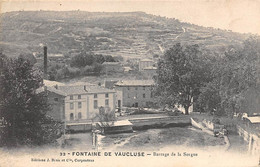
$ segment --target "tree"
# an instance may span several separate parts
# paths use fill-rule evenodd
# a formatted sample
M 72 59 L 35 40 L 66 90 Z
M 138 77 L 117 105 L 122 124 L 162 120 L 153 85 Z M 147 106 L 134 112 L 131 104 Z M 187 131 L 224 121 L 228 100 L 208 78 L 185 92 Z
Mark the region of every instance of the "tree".
M 0 69 L 1 73 L 0 78 L 0 119 L 1 117 L 4 125 L 3 130 L 1 136 L 1 144 L 10 146 L 20 144 L 34 144 L 38 145 L 44 143 L 46 134 L 50 135 L 50 133 L 46 133 L 46 128 L 43 127 L 50 119 L 46 118 L 46 113 L 49 109 L 49 106 L 47 102 L 47 99 L 44 93 L 37 93 L 36 89 L 40 87 L 42 83 L 42 79 L 40 73 L 36 70 L 33 69 L 31 63 L 21 58 L 15 59 L 9 59 L 0 53 Z
M 207 82 L 209 74 L 207 68 L 207 63 L 203 61 L 202 53 L 197 45 L 191 45 L 183 46 L 178 43 L 165 52 L 163 59 L 159 60 L 157 74 L 155 78 L 157 85 L 155 91 L 155 95 L 159 96 L 162 104 L 167 104 L 172 107 L 176 105 L 182 105 L 185 109 L 185 114 L 188 114 L 188 109 L 193 103 L 193 98 L 199 95 L 201 87 Z
M 226 50 L 225 54 L 212 62 L 211 75 L 212 79 L 205 87 L 201 89 L 201 94 L 199 98 L 199 102 L 207 109 L 215 111 L 217 115 L 227 115 L 231 117 L 236 113 L 243 112 L 257 112 L 257 108 L 259 108 L 259 101 L 254 101 L 255 97 L 259 96 L 260 92 L 259 83 L 259 67 L 260 45 L 260 40 L 257 38 L 251 38 L 243 42 L 242 48 L 237 48 L 231 47 Z M 248 99 L 252 99 L 249 102 Z

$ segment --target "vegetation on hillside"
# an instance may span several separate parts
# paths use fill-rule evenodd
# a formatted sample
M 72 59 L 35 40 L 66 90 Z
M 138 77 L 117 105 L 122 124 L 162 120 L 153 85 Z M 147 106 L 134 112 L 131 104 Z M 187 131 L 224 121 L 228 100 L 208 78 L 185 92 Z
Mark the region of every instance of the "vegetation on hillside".
M 60 53 L 66 56 L 72 57 L 72 55 L 78 54 L 82 49 L 86 52 L 92 52 L 96 54 L 111 55 L 116 56 L 120 55 L 126 58 L 133 57 L 143 57 L 157 55 L 162 55 L 165 49 L 169 49 L 174 43 L 191 44 L 189 45 L 198 44 L 205 49 L 213 50 L 219 52 L 223 52 L 228 45 L 241 46 L 241 41 L 247 38 L 249 34 L 241 34 L 223 30 L 203 27 L 181 22 L 176 19 L 172 19 L 148 14 L 141 12 L 129 12 L 123 13 L 103 12 L 63 11 L 58 12 L 52 11 L 22 11 L 18 12 L 10 12 L 1 14 L 1 42 L 0 47 L 7 56 L 17 55 L 29 53 L 41 53 L 43 44 L 47 46 L 50 53 Z

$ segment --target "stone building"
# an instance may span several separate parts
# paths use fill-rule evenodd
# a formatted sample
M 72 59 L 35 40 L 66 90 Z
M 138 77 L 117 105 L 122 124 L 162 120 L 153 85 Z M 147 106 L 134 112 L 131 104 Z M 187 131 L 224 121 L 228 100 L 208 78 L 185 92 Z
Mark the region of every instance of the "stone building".
M 125 81 L 120 81 L 115 84 L 115 89 L 120 91 L 122 92 L 122 96 L 123 106 L 128 107 L 150 107 L 154 105 L 154 100 L 152 92 L 153 84 L 154 86 L 154 81 L 152 80 L 123 80 Z
M 144 69 L 148 67 L 152 67 L 154 63 L 152 60 L 148 59 L 143 59 L 139 61 L 139 71 L 143 71 Z

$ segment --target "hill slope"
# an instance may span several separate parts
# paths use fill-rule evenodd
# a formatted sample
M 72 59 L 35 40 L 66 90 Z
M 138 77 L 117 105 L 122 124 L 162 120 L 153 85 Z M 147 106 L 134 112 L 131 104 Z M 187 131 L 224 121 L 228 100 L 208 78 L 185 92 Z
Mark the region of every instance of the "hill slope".
M 248 35 L 198 26 L 191 24 L 181 22 L 175 19 L 170 19 L 162 17 L 146 14 L 142 12 L 120 13 L 91 12 L 73 11 L 62 12 L 46 11 L 21 11 L 19 12 L 10 12 L 1 15 L 1 21 L 0 48 L 6 54 L 12 56 L 16 56 L 21 53 L 42 52 L 42 45 L 47 45 L 50 53 L 61 53 L 70 56 L 76 54 L 82 50 L 114 56 L 119 55 L 126 57 L 150 57 L 156 54 L 162 54 L 164 50 L 170 48 L 175 42 L 188 43 L 196 43 L 207 49 L 221 51 L 225 46 L 232 45 L 240 45 L 242 41 L 248 37 Z

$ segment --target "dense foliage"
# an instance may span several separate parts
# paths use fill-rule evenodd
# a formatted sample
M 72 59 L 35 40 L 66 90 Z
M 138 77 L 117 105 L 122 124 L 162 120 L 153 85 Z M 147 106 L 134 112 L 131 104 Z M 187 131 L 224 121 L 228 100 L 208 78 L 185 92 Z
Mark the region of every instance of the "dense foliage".
M 233 116 L 236 113 L 246 113 L 251 114 L 259 112 L 260 103 L 259 99 L 260 95 L 259 76 L 259 69 L 260 65 L 259 61 L 260 51 L 260 40 L 256 36 L 244 41 L 242 48 L 238 48 L 230 46 L 222 55 L 216 54 L 215 56 L 202 54 L 198 46 L 182 46 L 179 44 L 174 45 L 172 48 L 165 52 L 163 59 L 159 61 L 157 75 L 156 79 L 157 83 L 156 93 L 161 97 L 161 101 L 164 103 L 172 106 L 181 104 L 184 107 L 187 114 L 187 108 L 193 104 L 196 104 L 200 111 L 213 113 L 219 115 Z M 193 101 L 190 99 L 194 98 Z
M 260 102 L 259 99 L 260 94 L 259 79 L 259 68 L 260 44 L 260 40 L 256 38 L 252 38 L 245 41 L 242 48 L 229 48 L 222 57 L 215 58 L 212 63 L 212 68 L 211 72 L 212 80 L 206 86 L 201 89 L 201 94 L 198 101 L 204 109 L 208 111 L 212 111 L 219 115 L 227 115 L 232 116 L 236 113 L 241 113 L 246 112 L 250 114 L 258 112 Z
M 202 53 L 197 45 L 191 45 L 183 46 L 178 43 L 172 47 L 172 48 L 165 52 L 163 59 L 159 61 L 157 75 L 156 79 L 157 81 L 156 94 L 161 97 L 161 102 L 168 105 L 173 107 L 176 105 L 182 105 L 185 109 L 185 114 L 188 114 L 188 109 L 193 103 L 193 98 L 199 95 L 200 89 L 207 82 L 209 74 L 207 68 L 207 64 L 202 59 Z
M 101 64 L 105 62 L 114 62 L 116 61 L 113 57 L 108 55 L 106 56 L 104 56 L 100 54 L 96 55 L 90 53 L 86 54 L 88 53 L 81 53 L 73 57 L 70 63 L 71 68 L 72 67 L 75 67 L 82 68 L 86 66 L 91 66 L 96 63 Z
M 31 63 L 21 58 L 15 59 L 9 59 L 1 54 L 0 57 L 0 69 L 1 73 L 0 78 L 0 106 L 1 130 L 1 140 L 0 145 L 13 146 L 21 144 L 38 145 L 45 143 L 53 142 L 57 137 L 56 130 L 60 129 L 60 124 L 50 118 L 46 117 L 46 112 L 50 109 L 47 100 L 45 93 L 36 93 L 36 89 L 40 87 L 42 82 L 41 76 L 39 72 L 33 69 Z

